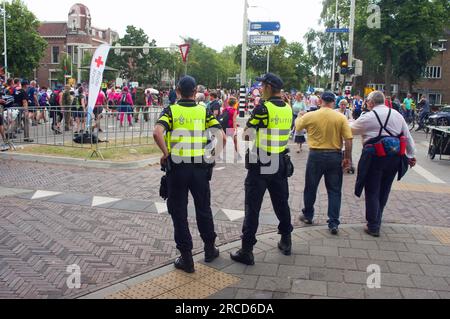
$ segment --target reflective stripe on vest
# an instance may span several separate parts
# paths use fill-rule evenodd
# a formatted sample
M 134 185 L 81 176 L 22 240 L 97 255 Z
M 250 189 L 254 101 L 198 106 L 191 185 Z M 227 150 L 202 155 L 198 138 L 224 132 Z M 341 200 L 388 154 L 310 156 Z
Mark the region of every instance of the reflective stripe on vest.
M 179 157 L 188 158 L 203 157 L 205 153 L 205 148 L 207 144 L 207 138 L 205 133 L 206 127 L 206 110 L 203 106 L 187 107 L 179 105 L 172 105 L 170 108 L 172 113 L 173 125 L 173 129 L 168 135 L 169 145 L 169 149 L 172 156 Z
M 277 106 L 271 102 L 267 102 L 264 104 L 267 109 L 269 114 L 268 125 L 267 129 L 259 129 L 257 134 L 256 147 L 270 154 L 282 154 L 287 148 L 291 131 L 293 116 L 291 105 L 286 104 L 286 106 L 282 107 Z

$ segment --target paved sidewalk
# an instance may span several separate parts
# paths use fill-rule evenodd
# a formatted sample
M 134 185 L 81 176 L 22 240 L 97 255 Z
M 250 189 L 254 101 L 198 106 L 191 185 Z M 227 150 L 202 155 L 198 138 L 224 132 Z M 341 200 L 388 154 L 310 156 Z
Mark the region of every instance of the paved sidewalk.
M 168 266 L 84 297 L 88 299 L 108 298 L 113 299 L 299 299 L 343 298 L 348 299 L 450 299 L 450 229 L 403 225 L 384 225 L 380 239 L 375 239 L 365 234 L 362 225 L 343 227 L 338 237 L 331 236 L 325 227 L 298 229 L 293 234 L 293 255 L 288 257 L 281 255 L 277 247 L 279 236 L 274 234 L 260 236 L 255 252 L 257 262 L 255 266 L 246 266 L 232 262 L 229 258 L 229 252 L 240 246 L 239 242 L 222 247 L 221 257 L 212 264 L 197 263 L 197 274 L 189 275 Z M 381 288 L 370 289 L 367 285 L 368 278 L 372 273 L 367 271 L 370 265 L 380 267 Z M 195 260 L 200 261 L 203 256 L 199 255 Z

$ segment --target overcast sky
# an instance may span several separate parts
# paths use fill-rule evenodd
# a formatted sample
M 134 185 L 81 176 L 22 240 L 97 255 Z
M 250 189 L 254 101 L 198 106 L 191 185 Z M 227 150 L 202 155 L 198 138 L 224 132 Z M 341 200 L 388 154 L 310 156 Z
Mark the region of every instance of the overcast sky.
M 220 50 L 227 45 L 236 45 L 242 42 L 242 31 L 244 0 L 196 0 L 192 1 L 180 0 L 152 0 L 148 1 L 136 0 L 83 0 L 82 2 L 90 9 L 93 27 L 105 28 L 109 27 L 123 35 L 127 25 L 134 25 L 143 29 L 150 37 L 155 39 L 158 45 L 165 46 L 182 43 L 180 36 L 196 38 L 216 50 Z M 251 21 L 280 21 L 282 27 L 279 34 L 286 37 L 288 41 L 303 41 L 303 36 L 310 27 L 317 28 L 323 0 L 249 0 L 249 17 Z M 66 21 L 70 7 L 75 4 L 75 0 L 24 0 L 30 10 L 42 21 Z

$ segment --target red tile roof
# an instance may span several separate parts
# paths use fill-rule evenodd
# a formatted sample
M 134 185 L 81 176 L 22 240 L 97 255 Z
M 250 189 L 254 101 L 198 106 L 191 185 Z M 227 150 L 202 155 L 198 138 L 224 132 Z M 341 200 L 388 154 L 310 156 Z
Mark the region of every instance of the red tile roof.
M 67 33 L 67 23 L 65 22 L 55 22 L 57 23 L 51 22 L 43 22 L 39 28 L 38 31 L 42 37 L 65 37 Z

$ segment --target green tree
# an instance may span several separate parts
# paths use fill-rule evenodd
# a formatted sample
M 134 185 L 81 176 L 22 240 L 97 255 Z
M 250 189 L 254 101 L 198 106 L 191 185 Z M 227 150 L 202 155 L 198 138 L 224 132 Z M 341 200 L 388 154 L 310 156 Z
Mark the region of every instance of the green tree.
M 14 76 L 21 77 L 31 77 L 34 71 L 39 65 L 39 63 L 44 56 L 47 44 L 45 40 L 40 36 L 37 30 L 39 26 L 39 22 L 36 17 L 26 6 L 21 0 L 15 0 L 6 3 L 6 18 L 8 61 L 9 72 Z M 3 26 L 0 30 L 0 38 L 3 39 Z
M 297 42 L 289 43 L 282 37 L 279 45 L 270 47 L 270 63 L 269 68 L 270 72 L 278 74 L 284 80 L 286 89 L 304 89 L 312 78 L 312 61 L 305 52 L 303 46 Z M 257 75 L 263 74 L 267 72 L 267 48 L 259 46 L 251 46 L 248 51 L 248 55 L 247 59 L 248 63 L 247 68 L 249 77 L 253 78 Z M 235 48 L 235 62 L 241 61 L 241 45 Z
M 381 29 L 370 28 L 365 24 L 360 26 L 360 31 L 363 35 L 362 40 L 374 49 L 382 59 L 385 70 L 385 76 L 386 94 L 390 96 L 391 86 L 391 78 L 394 72 L 399 76 L 406 77 L 410 84 L 410 88 L 421 77 L 426 65 L 433 55 L 433 51 L 429 49 L 430 43 L 442 36 L 445 30 L 449 25 L 450 6 L 448 0 L 436 0 L 432 1 L 426 0 L 382 0 L 377 3 L 381 9 Z M 414 66 L 408 65 L 408 62 L 414 62 Z
M 131 81 L 136 81 L 140 83 L 151 83 L 155 82 L 155 75 L 152 71 L 152 66 L 154 62 L 154 56 L 155 54 L 154 49 L 150 50 L 149 54 L 144 54 L 142 49 L 136 49 L 132 50 L 122 50 L 119 55 L 115 55 L 114 50 L 111 50 L 111 54 L 109 58 L 109 65 L 114 68 L 118 69 L 123 77 Z M 122 46 L 143 46 L 148 43 L 151 46 L 156 46 L 156 41 L 154 40 L 150 41 L 148 36 L 142 29 L 131 26 L 127 26 L 126 35 L 117 42 Z
M 366 73 L 378 74 L 384 72 L 386 94 L 390 95 L 392 75 L 404 78 L 409 82 L 410 90 L 414 83 L 421 78 L 424 69 L 434 53 L 430 48 L 430 42 L 439 38 L 450 25 L 450 4 L 448 0 L 358 0 L 356 10 L 355 45 L 355 56 L 363 60 Z M 334 27 L 335 0 L 324 0 L 321 20 L 325 27 Z M 369 4 L 377 4 L 381 10 L 381 28 L 370 28 L 367 22 L 369 16 L 367 9 Z M 338 26 L 349 26 L 349 0 L 339 0 Z M 340 51 L 346 51 L 348 46 L 348 35 L 339 35 Z M 333 50 L 326 47 L 324 56 L 331 62 Z M 333 42 L 330 35 L 328 35 L 329 43 Z M 310 38 L 313 38 L 314 31 L 310 33 Z M 312 41 L 307 43 L 312 45 Z
M 70 56 L 64 55 L 61 60 L 60 64 L 58 68 L 57 77 L 59 83 L 67 83 L 68 78 L 65 77 L 71 75 L 71 71 L 75 72 L 74 68 L 73 67 L 72 60 Z

